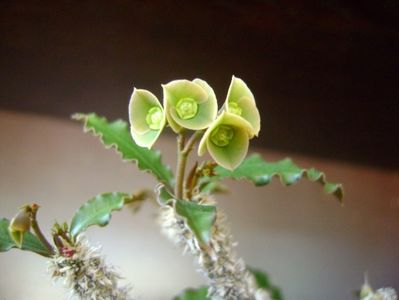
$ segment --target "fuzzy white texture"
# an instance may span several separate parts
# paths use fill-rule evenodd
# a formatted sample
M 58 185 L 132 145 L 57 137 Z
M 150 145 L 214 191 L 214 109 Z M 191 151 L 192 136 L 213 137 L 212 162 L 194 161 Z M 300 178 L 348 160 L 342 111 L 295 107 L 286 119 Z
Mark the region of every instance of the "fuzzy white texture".
M 370 294 L 363 298 L 361 299 L 364 300 L 398 300 L 396 292 L 393 288 L 381 288 L 377 290 L 376 289 L 375 293 L 371 292 Z
M 269 293 L 265 290 L 257 288 L 254 276 L 247 270 L 243 260 L 238 258 L 234 250 L 235 245 L 226 220 L 225 214 L 218 209 L 209 245 L 207 248 L 201 247 L 195 236 L 188 227 L 185 220 L 175 213 L 174 207 L 166 206 L 161 209 L 160 221 L 163 233 L 178 246 L 182 248 L 184 253 L 189 252 L 195 257 L 199 267 L 199 271 L 204 274 L 208 281 L 209 288 L 208 295 L 211 299 L 218 300 L 271 300 Z M 205 197 L 197 202 L 204 205 L 215 205 L 214 201 L 209 197 Z
M 114 268 L 106 265 L 98 247 L 92 247 L 84 237 L 79 236 L 75 247 L 71 250 L 73 254 L 69 255 L 58 253 L 49 261 L 49 271 L 55 281 L 62 280 L 65 286 L 69 291 L 69 299 L 94 300 L 134 300 L 128 294 L 130 291 L 130 287 L 118 287 L 118 281 L 122 277 L 115 272 Z

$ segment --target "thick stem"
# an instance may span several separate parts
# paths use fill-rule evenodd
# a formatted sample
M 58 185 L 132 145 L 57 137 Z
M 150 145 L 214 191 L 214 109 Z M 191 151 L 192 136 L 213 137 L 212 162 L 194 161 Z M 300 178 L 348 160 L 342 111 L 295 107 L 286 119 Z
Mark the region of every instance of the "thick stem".
M 40 207 L 36 204 L 32 204 L 31 207 L 31 226 L 34 232 L 37 237 L 47 249 L 51 255 L 54 255 L 55 254 L 54 249 L 52 246 L 45 237 L 39 227 L 36 216 L 39 208 Z

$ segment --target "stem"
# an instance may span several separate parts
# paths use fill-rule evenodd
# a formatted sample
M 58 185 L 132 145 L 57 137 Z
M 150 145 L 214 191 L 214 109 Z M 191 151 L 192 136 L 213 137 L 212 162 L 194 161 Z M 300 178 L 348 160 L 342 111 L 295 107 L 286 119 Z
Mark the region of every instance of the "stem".
M 198 176 L 197 175 L 198 162 L 196 162 L 190 171 L 188 175 L 185 183 L 184 192 L 184 197 L 191 200 L 193 188 L 195 187 L 197 180 Z
M 183 186 L 185 169 L 186 164 L 187 160 L 187 155 L 183 154 L 184 148 L 185 138 L 183 134 L 180 133 L 177 139 L 178 156 L 177 159 L 176 176 L 175 195 L 177 199 L 182 199 Z
M 190 138 L 184 148 L 182 152 L 186 153 L 188 155 L 190 153 L 194 146 L 197 140 L 200 138 L 204 131 L 202 130 L 198 131 L 196 131 Z
M 185 140 L 184 135 L 179 134 L 177 142 L 178 144 L 178 158 L 176 174 L 176 178 L 175 195 L 177 199 L 182 199 L 183 195 L 184 175 L 188 156 L 192 150 L 195 144 L 199 137 L 203 134 L 203 130 L 195 132 L 190 138 L 184 146 Z
M 54 249 L 45 237 L 39 227 L 36 217 L 39 206 L 36 204 L 32 204 L 31 207 L 31 226 L 34 232 L 37 237 L 47 249 L 51 255 L 54 255 L 55 254 Z

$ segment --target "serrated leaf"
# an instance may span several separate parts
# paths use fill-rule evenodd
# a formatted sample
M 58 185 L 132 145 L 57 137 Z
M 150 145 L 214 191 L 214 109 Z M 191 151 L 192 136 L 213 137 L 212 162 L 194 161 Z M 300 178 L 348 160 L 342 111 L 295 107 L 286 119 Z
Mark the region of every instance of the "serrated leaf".
M 51 255 L 47 249 L 40 241 L 36 236 L 29 232 L 25 232 L 22 245 L 20 249 L 33 252 L 46 257 L 50 257 Z M 8 230 L 9 225 L 10 221 L 4 218 L 0 219 L 0 252 L 5 252 L 13 248 L 19 248 L 16 243 L 12 239 Z
M 132 196 L 128 194 L 124 193 L 119 193 L 116 192 L 112 193 L 108 193 L 100 194 L 93 198 L 89 200 L 78 209 L 72 219 L 70 229 L 70 233 L 75 237 L 80 233 L 86 230 L 88 227 L 93 225 L 104 226 L 108 224 L 111 218 L 111 213 L 114 211 L 121 210 L 125 203 L 126 202 L 130 202 L 129 200 Z
M 253 154 L 245 159 L 242 164 L 232 171 L 226 169 L 218 165 L 215 169 L 216 176 L 211 180 L 229 177 L 235 179 L 248 179 L 258 186 L 269 184 L 274 176 L 279 177 L 283 185 L 292 185 L 305 176 L 311 181 L 316 181 L 322 184 L 326 193 L 333 194 L 341 203 L 343 198 L 343 189 L 341 184 L 327 182 L 325 174 L 313 168 L 307 169 L 301 168 L 294 164 L 292 160 L 288 158 L 274 162 L 268 162 L 262 159 L 262 157 L 258 154 Z
M 173 176 L 170 168 L 161 162 L 161 156 L 159 151 L 152 150 L 138 146 L 133 140 L 129 131 L 127 122 L 121 120 L 117 120 L 109 123 L 106 118 L 98 116 L 94 113 L 89 114 L 77 114 L 73 115 L 73 119 L 84 122 L 84 128 L 85 132 L 90 132 L 99 137 L 104 145 L 110 148 L 115 148 L 122 156 L 125 161 L 133 161 L 137 162 L 138 168 L 141 170 L 150 172 L 160 181 L 169 186 L 172 184 Z
M 258 287 L 267 290 L 270 294 L 273 300 L 283 300 L 282 294 L 280 288 L 271 284 L 268 275 L 264 272 L 257 269 L 249 268 L 247 269 L 252 273 L 254 277 Z
M 196 289 L 190 288 L 185 290 L 179 295 L 173 298 L 173 300 L 211 300 L 207 295 L 208 291 L 208 287 L 201 287 Z
M 186 219 L 187 224 L 200 243 L 207 245 L 209 242 L 211 235 L 211 231 L 215 221 L 216 217 L 216 207 L 212 205 L 203 205 L 184 200 L 176 200 L 175 205 L 175 209 L 178 214 L 182 217 Z

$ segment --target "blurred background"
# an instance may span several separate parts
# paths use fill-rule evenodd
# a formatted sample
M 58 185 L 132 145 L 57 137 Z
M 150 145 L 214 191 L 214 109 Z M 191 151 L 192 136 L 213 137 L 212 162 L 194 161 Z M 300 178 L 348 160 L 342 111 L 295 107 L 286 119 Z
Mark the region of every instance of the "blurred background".
M 291 156 L 301 165 L 325 170 L 331 180 L 344 182 L 346 190 L 346 203 L 343 209 L 330 197 L 323 194 L 319 186 L 304 182 L 288 189 L 281 187 L 277 181 L 268 188 L 256 189 L 247 183 L 234 184 L 233 193 L 221 198 L 221 204 L 230 217 L 234 235 L 240 243 L 238 250 L 245 260 L 268 271 L 276 284 L 281 286 L 287 299 L 353 299 L 352 293 L 362 282 L 363 271 L 368 270 L 374 284 L 399 287 L 399 153 L 398 149 L 399 107 L 399 0 L 367 1 L 226 1 L 15 1 L 2 0 L 0 6 L 0 214 L 11 218 L 18 206 L 30 201 L 41 203 L 44 226 L 49 228 L 55 217 L 68 220 L 81 203 L 99 192 L 131 189 L 154 184 L 150 177 L 139 175 L 134 167 L 121 164 L 117 155 L 103 149 L 96 140 L 83 135 L 80 126 L 68 121 L 71 113 L 95 111 L 111 119 L 127 117 L 127 106 L 133 87 L 149 89 L 161 98 L 161 84 L 180 78 L 203 78 L 214 88 L 221 106 L 233 74 L 245 80 L 255 95 L 262 118 L 262 131 L 252 144 L 270 160 Z M 193 269 L 190 257 L 182 257 L 158 232 L 155 220 L 156 209 L 149 205 L 134 219 L 128 211 L 117 214 L 109 228 L 89 230 L 90 238 L 103 246 L 108 257 L 135 286 L 144 299 L 169 299 L 184 287 L 200 285 L 204 281 Z M 0 283 L 0 299 L 51 299 L 63 297 L 61 286 L 51 287 L 41 258 L 13 251 L 0 256 L 0 267 L 9 274 Z M 173 140 L 172 135 L 163 138 L 158 145 L 165 150 L 165 160 L 174 165 Z M 29 287 L 20 288 L 21 279 Z

